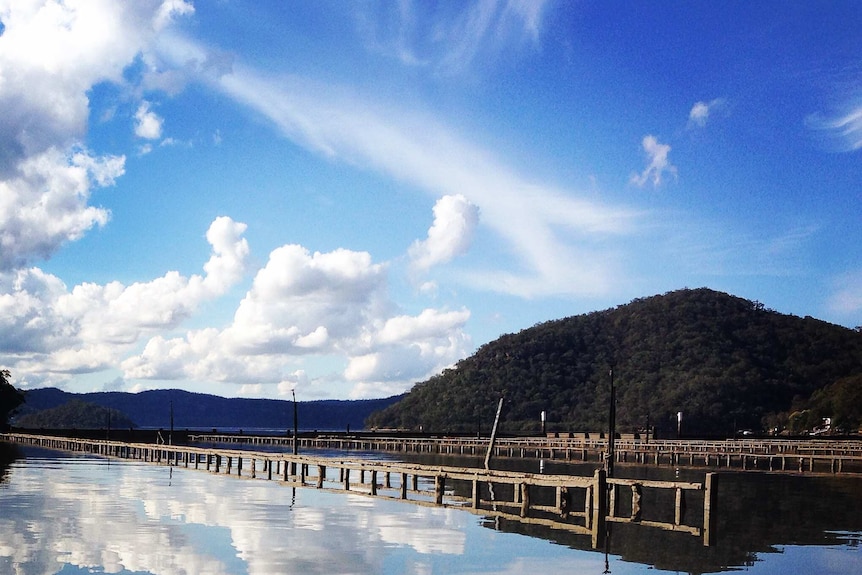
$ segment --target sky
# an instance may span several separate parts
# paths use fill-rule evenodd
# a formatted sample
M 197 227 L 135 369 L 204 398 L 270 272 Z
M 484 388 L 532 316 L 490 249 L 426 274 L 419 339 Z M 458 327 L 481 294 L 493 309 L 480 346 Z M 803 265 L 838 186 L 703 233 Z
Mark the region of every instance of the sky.
M 52 386 L 74 392 L 179 389 L 232 397 L 361 399 L 400 394 L 499 337 L 550 320 L 601 310 L 677 289 L 706 287 L 762 303 L 775 311 L 856 327 L 862 319 L 862 3 L 847 1 L 628 2 L 531 0 L 310 2 L 141 0 L 136 2 L 0 0 L 0 363 L 20 390 Z

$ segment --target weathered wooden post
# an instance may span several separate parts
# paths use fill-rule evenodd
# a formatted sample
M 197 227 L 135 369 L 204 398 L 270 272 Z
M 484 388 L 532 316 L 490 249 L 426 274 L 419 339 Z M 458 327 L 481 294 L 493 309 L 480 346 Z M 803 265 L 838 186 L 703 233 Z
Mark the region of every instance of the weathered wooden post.
M 719 477 L 717 473 L 712 472 L 706 474 L 704 486 L 704 511 L 703 515 L 704 519 L 703 532 L 704 533 L 703 542 L 704 546 L 710 546 L 715 543 L 717 510 L 717 499 L 718 493 Z
M 319 489 L 323 488 L 324 482 L 326 475 L 326 466 L 318 464 L 318 474 L 316 487 Z
M 408 483 L 407 485 L 408 475 L 406 472 L 401 472 L 401 500 L 407 500 Z
M 520 513 L 521 517 L 527 517 L 529 511 L 530 503 L 530 487 L 528 483 L 523 483 L 520 485 L 521 495 L 521 511 Z
M 675 497 L 675 510 L 674 521 L 675 525 L 681 525 L 683 522 L 686 509 L 686 505 L 684 496 L 683 489 L 677 487 Z
M 608 448 L 605 465 L 607 472 L 607 477 L 613 477 L 614 469 L 615 447 L 615 397 L 614 374 L 613 366 L 609 369 L 610 383 L 610 395 L 609 406 L 608 429 Z
M 499 421 L 504 400 L 505 399 L 501 396 L 499 400 L 491 435 L 488 448 L 484 462 L 484 466 L 486 470 L 489 469 L 490 460 L 492 456 L 494 448 Z
M 445 487 L 445 475 L 439 474 L 435 476 L 435 503 L 439 505 L 442 504 Z
M 594 480 L 592 488 L 594 492 L 592 499 L 592 547 L 596 549 L 603 546 L 606 533 L 607 494 L 607 474 L 605 469 L 596 469 L 594 476 Z
M 641 499 L 642 499 L 642 484 L 633 484 L 631 487 L 632 494 L 631 511 L 631 520 L 634 522 L 640 522 L 642 515 Z

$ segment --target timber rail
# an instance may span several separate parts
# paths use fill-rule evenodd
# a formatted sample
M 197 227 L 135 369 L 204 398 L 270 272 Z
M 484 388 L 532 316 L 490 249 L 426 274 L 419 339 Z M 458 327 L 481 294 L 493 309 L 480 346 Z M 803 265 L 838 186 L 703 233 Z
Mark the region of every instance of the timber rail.
M 426 506 L 456 507 L 484 516 L 495 517 L 571 531 L 577 534 L 590 536 L 594 548 L 602 547 L 609 522 L 623 522 L 690 534 L 702 538 L 704 546 L 713 543 L 718 474 L 708 473 L 703 483 L 609 478 L 603 469 L 597 469 L 592 476 L 547 475 L 463 467 L 422 465 L 407 463 L 306 456 L 280 452 L 112 441 L 11 433 L 0 435 L 0 439 L 31 446 L 187 468 L 251 479 L 277 480 L 287 485 L 383 497 Z M 648 509 L 643 509 L 642 497 L 645 490 L 653 491 Z M 691 509 L 696 523 L 686 523 L 686 509 Z
M 862 440 L 737 439 L 733 440 L 644 440 L 623 436 L 615 440 L 614 455 L 616 462 L 649 465 L 663 465 L 697 467 L 727 470 L 838 474 L 845 473 L 862 474 Z M 331 435 L 299 436 L 296 440 L 300 449 L 325 449 L 456 455 L 482 456 L 488 448 L 488 439 L 457 437 L 418 438 L 385 437 L 369 434 L 353 436 Z M 555 437 L 497 438 L 493 450 L 494 457 L 529 458 L 575 462 L 603 463 L 608 449 L 608 441 L 602 437 L 590 437 L 585 434 L 568 434 L 564 437 Z M 253 446 L 293 446 L 293 436 L 267 436 L 220 434 L 189 434 L 189 442 L 211 444 L 243 444 Z

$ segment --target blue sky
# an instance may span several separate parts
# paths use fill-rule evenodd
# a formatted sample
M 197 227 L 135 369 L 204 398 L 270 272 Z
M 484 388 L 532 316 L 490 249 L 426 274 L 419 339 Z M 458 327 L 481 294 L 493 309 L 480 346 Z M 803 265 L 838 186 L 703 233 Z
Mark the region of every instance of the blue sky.
M 764 303 L 777 311 L 854 327 L 862 324 L 862 8 L 858 2 L 605 2 L 507 1 L 449 2 L 142 2 L 0 0 L 0 361 L 21 388 L 56 386 L 73 391 L 179 388 L 228 396 L 320 398 L 381 397 L 404 391 L 498 337 L 544 321 L 599 310 L 684 287 L 708 287 Z

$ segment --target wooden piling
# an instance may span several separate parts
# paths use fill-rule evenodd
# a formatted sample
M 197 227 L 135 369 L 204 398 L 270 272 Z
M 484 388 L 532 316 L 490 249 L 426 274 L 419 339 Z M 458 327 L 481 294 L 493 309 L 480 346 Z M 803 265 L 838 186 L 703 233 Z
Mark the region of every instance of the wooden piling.
M 719 481 L 719 477 L 717 473 L 712 472 L 706 474 L 704 486 L 703 539 L 704 546 L 710 546 L 715 545 L 717 510 L 717 502 Z
M 592 497 L 592 519 L 591 523 L 592 535 L 592 548 L 597 549 L 603 546 L 606 532 L 607 498 L 607 478 L 605 469 L 597 469 L 594 474 L 594 485 L 593 489 L 595 492 Z

